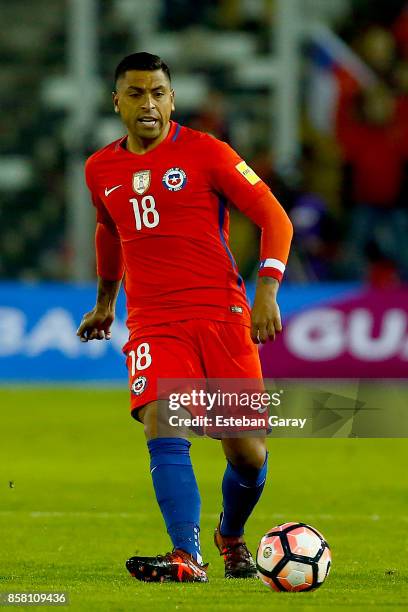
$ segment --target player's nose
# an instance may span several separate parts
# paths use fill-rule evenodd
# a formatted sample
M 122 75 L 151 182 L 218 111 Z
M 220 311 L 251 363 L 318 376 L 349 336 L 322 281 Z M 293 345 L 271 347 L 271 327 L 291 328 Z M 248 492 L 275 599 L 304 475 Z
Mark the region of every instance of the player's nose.
M 148 95 L 146 95 L 143 100 L 142 103 L 142 108 L 147 110 L 155 108 L 155 104 L 154 99 L 152 96 Z

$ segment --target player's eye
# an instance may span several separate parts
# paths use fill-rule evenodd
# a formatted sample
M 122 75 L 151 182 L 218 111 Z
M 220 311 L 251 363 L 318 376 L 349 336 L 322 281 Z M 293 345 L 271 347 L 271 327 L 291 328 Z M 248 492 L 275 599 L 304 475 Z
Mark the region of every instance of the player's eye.
M 154 96 L 159 98 L 164 96 L 165 95 L 164 92 L 157 92 L 154 94 L 156 95 Z

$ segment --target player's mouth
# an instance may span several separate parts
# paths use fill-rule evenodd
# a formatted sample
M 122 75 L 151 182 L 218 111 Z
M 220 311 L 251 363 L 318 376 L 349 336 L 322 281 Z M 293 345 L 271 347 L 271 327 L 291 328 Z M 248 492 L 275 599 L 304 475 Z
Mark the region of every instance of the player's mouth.
M 153 128 L 157 126 L 159 122 L 155 117 L 151 117 L 145 116 L 147 117 L 142 117 L 138 119 L 138 124 L 148 128 Z

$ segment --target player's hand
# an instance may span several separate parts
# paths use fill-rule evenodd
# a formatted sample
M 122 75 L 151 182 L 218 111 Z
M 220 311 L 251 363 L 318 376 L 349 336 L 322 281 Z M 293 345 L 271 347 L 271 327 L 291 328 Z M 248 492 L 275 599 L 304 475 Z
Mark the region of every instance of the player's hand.
M 77 331 L 77 335 L 83 343 L 95 339 L 100 340 L 104 339 L 109 340 L 111 337 L 111 328 L 114 318 L 114 313 L 110 310 L 108 310 L 95 306 L 94 309 L 84 315 Z
M 261 277 L 258 282 L 254 303 L 251 314 L 251 338 L 255 344 L 266 343 L 268 339 L 272 341 L 276 339 L 276 334 L 282 332 L 282 326 L 280 312 L 276 299 L 277 292 L 279 285 L 278 281 L 269 277 Z

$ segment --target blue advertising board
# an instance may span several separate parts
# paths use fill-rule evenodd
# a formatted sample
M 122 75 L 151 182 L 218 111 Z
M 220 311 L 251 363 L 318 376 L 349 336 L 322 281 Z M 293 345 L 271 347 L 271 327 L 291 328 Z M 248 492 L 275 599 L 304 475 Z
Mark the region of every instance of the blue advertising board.
M 125 300 L 122 291 L 118 301 L 117 316 L 112 329 L 112 339 L 108 341 L 96 341 L 81 343 L 76 335 L 76 330 L 84 312 L 91 309 L 95 302 L 95 283 L 80 285 L 57 283 L 29 284 L 3 281 L 0 285 L 0 382 L 87 382 L 110 383 L 126 380 L 127 374 L 122 348 L 127 339 Z M 344 284 L 305 286 L 292 286 L 288 284 L 280 289 L 279 300 L 283 316 L 288 316 L 313 304 L 326 302 L 353 290 L 353 286 Z M 247 292 L 251 301 L 254 291 L 254 286 L 248 283 Z

